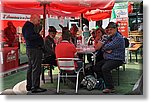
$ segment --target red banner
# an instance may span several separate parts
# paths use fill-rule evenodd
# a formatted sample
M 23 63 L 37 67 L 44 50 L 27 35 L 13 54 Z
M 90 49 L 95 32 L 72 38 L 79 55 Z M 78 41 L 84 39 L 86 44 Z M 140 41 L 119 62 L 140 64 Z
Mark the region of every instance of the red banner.
M 2 68 L 2 72 L 4 72 L 12 70 L 18 67 L 18 47 L 4 47 L 6 48 L 2 48 L 3 60 Z
M 126 37 L 128 37 L 128 18 L 124 18 L 126 17 L 122 18 L 116 19 L 118 26 L 118 31 L 121 32 L 122 35 Z

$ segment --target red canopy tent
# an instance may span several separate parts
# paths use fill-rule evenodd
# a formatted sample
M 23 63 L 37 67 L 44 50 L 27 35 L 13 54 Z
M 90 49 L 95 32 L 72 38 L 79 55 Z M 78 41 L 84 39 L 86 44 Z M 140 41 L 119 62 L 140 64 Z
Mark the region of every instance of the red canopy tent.
M 101 19 L 100 16 L 105 14 L 102 11 L 100 15 L 97 11 L 95 14 L 96 15 L 92 14 L 86 12 L 97 9 L 104 10 L 111 10 L 113 8 L 114 4 L 114 0 L 95 0 L 69 0 L 71 1 L 65 0 L 32 0 L 28 1 L 16 0 L 2 0 L 0 3 L 0 4 L 2 8 L 0 11 L 3 13 L 8 13 L 25 14 L 33 14 L 37 13 L 43 15 L 44 19 L 44 23 L 46 14 L 58 16 L 79 17 L 82 13 L 85 17 L 90 18 L 94 16 L 96 17 L 98 16 L 99 17 L 95 19 Z M 45 23 L 44 24 L 43 28 L 44 26 L 45 28 Z M 94 20 L 94 18 L 91 19 Z M 104 18 L 103 16 L 102 18 Z M 6 52 L 5 50 L 4 52 Z M 44 33 L 45 35 L 45 32 Z
M 86 12 L 84 15 L 84 17 L 88 19 L 90 22 L 90 20 L 94 21 L 103 20 L 101 19 L 111 18 L 111 14 L 112 10 L 103 10 L 98 9 L 94 10 L 89 11 L 91 12 Z
M 102 0 L 86 0 L 88 1 L 82 0 L 69 1 L 67 0 L 61 0 L 63 1 L 55 2 L 51 2 L 50 5 L 51 7 L 56 9 L 69 12 L 73 12 L 84 13 L 87 11 L 96 9 L 107 10 L 111 10 L 113 8 L 114 4 L 114 0 L 104 0 L 106 1 Z
M 9 13 L 27 14 L 35 14 L 33 13 L 43 14 L 44 20 L 44 26 L 45 24 L 46 13 L 47 14 L 58 16 L 74 17 L 78 17 L 82 14 L 85 15 L 83 16 L 89 20 L 99 20 L 104 19 L 110 17 L 110 13 L 112 8 L 113 8 L 115 1 L 116 0 L 98 0 L 100 1 L 94 0 L 77 0 L 73 1 L 63 0 L 44 0 L 32 0 L 27 2 L 18 0 L 12 1 L 11 2 L 7 0 L 1 2 L 2 6 L 2 11 L 0 12 Z M 97 12 L 94 14 L 86 13 L 88 12 L 95 9 L 104 10 L 111 10 L 108 12 Z
M 29 14 L 37 13 L 40 14 L 44 14 L 43 6 L 42 5 L 46 4 L 46 13 L 49 14 L 59 16 L 69 16 L 75 17 L 80 16 L 81 13 L 85 14 L 88 11 L 96 9 L 105 10 L 111 10 L 113 8 L 114 4 L 114 0 L 98 0 L 100 1 L 92 0 L 86 0 L 88 1 L 80 0 L 71 1 L 65 0 L 61 0 L 63 1 L 57 0 L 53 1 L 51 0 L 47 0 L 47 2 L 41 2 L 34 0 L 31 1 L 33 2 L 17 2 L 20 0 L 12 1 L 14 2 L 9 2 L 6 0 L 7 1 L 2 1 L 2 8 L 3 8 L 2 12 L 8 13 L 12 13 Z

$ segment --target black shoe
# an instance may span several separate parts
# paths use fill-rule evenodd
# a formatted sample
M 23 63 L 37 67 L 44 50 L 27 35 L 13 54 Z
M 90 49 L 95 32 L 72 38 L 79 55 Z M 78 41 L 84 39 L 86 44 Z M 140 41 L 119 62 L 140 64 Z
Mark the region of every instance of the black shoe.
M 31 91 L 31 87 L 30 86 L 26 86 L 26 90 L 29 91 Z
M 30 91 L 33 93 L 44 92 L 48 90 L 43 88 L 42 88 L 38 87 L 40 88 L 34 88 Z

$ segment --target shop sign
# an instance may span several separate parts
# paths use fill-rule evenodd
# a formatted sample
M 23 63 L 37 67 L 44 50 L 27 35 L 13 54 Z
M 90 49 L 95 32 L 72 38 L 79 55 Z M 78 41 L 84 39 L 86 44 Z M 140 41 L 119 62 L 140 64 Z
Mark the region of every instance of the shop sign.
M 8 52 L 6 62 L 10 62 L 16 60 L 16 51 L 14 50 L 12 50 Z
M 115 11 L 116 13 L 117 18 L 121 18 L 128 17 L 128 13 L 127 9 L 120 9 L 119 11 L 119 9 Z
M 114 19 L 115 17 L 116 20 L 117 25 L 118 23 L 118 31 L 121 32 L 122 35 L 128 37 L 128 2 L 118 2 L 120 3 L 115 3 L 113 10 L 114 11 L 112 15 Z
M 21 14 L 17 14 L 5 13 L 1 13 L 1 20 L 29 20 L 30 19 L 30 15 Z

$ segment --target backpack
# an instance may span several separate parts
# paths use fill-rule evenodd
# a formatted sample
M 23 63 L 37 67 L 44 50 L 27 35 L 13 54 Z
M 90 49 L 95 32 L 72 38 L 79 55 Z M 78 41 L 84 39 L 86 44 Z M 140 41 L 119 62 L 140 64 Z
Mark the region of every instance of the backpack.
M 105 88 L 105 84 L 103 79 L 101 78 L 97 79 L 93 76 L 92 75 L 88 75 L 86 76 L 85 76 L 81 82 L 81 83 L 85 88 L 86 86 L 86 89 L 90 91 L 94 89 L 103 90 Z
M 90 91 L 95 88 L 97 82 L 97 78 L 96 80 L 95 77 L 91 75 L 86 75 L 88 76 L 85 76 L 81 82 L 81 83 L 85 88 L 86 86 L 86 89 Z
M 124 38 L 125 44 L 125 48 L 129 47 L 129 41 L 125 36 Z

